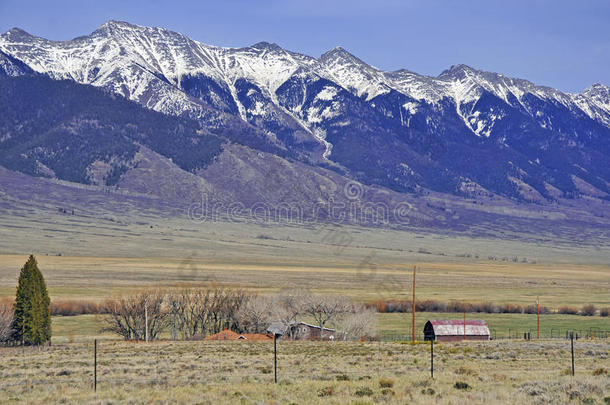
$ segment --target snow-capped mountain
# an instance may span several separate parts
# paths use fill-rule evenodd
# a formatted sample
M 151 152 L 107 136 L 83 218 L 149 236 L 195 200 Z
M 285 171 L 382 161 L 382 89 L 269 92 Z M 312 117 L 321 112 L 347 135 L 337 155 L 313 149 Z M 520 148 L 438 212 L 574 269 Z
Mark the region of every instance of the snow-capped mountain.
M 469 194 L 471 190 L 539 201 L 585 193 L 606 196 L 610 193 L 610 89 L 598 84 L 578 94 L 568 94 L 523 80 L 474 69 L 464 65 L 453 66 L 435 78 L 404 70 L 389 72 L 373 67 L 339 47 L 315 58 L 286 50 L 275 44 L 261 43 L 242 48 L 226 48 L 206 45 L 169 30 L 109 21 L 89 35 L 62 42 L 45 40 L 15 28 L 0 36 L 0 75 L 40 74 L 104 88 L 158 112 L 197 119 L 204 128 L 238 143 L 330 168 L 360 181 L 403 191 L 413 191 L 422 187 L 444 192 Z

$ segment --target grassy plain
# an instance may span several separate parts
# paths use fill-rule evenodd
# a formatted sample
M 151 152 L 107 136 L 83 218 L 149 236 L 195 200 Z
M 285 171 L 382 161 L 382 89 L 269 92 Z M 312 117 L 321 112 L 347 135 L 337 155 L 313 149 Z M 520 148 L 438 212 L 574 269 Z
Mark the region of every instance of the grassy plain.
M 159 342 L 148 344 L 111 341 L 101 341 L 98 346 L 98 393 L 93 393 L 93 343 L 57 344 L 40 350 L 36 348 L 0 348 L 0 394 L 6 403 L 46 404 L 51 403 L 123 403 L 138 404 L 159 403 L 318 404 L 429 403 L 450 404 L 461 403 L 484 404 L 496 403 L 533 404 L 546 403 L 603 404 L 610 395 L 610 380 L 605 372 L 610 368 L 608 342 L 579 341 L 576 346 L 576 377 L 567 375 L 570 367 L 569 343 L 564 341 L 544 342 L 502 342 L 435 344 L 435 378 L 430 377 L 429 345 L 416 345 L 376 342 L 278 342 L 279 384 L 273 384 L 273 343 L 241 342 Z
M 261 293 L 273 292 L 285 287 L 303 287 L 317 292 L 343 294 L 363 302 L 389 298 L 409 299 L 411 295 L 413 265 L 418 264 L 417 294 L 418 300 L 435 299 L 440 301 L 459 300 L 474 302 L 489 301 L 499 303 L 533 304 L 539 294 L 542 304 L 555 309 L 563 305 L 581 306 L 590 303 L 600 306 L 610 306 L 610 266 L 601 264 L 531 263 L 496 262 L 485 259 L 445 258 L 444 262 L 419 260 L 403 263 L 392 257 L 374 256 L 371 262 L 355 263 L 348 260 L 328 262 L 307 259 L 307 255 L 296 256 L 292 259 L 241 259 L 237 255 L 231 260 L 216 260 L 208 258 L 145 258 L 54 256 L 38 255 L 39 265 L 47 281 L 52 299 L 90 299 L 101 300 L 115 294 L 143 287 L 158 286 L 169 287 L 184 284 L 219 284 L 244 288 Z M 20 268 L 27 259 L 27 255 L 0 255 L 0 296 L 13 296 Z

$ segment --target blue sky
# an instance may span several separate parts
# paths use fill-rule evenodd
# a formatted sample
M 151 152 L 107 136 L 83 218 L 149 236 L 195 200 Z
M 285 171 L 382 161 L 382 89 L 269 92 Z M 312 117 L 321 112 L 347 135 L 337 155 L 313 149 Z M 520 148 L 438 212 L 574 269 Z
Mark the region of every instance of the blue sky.
M 287 49 L 315 56 L 339 45 L 371 64 L 380 68 L 390 70 L 405 68 L 422 74 L 435 75 L 454 64 L 463 63 L 473 67 L 522 78 L 570 92 L 578 92 L 596 82 L 610 85 L 610 2 L 594 0 L 571 1 L 557 0 L 464 1 L 352 0 L 285 0 L 261 1 L 251 0 L 189 1 L 112 1 L 56 1 L 0 0 L 0 31 L 4 32 L 13 27 L 19 27 L 33 34 L 56 40 L 63 40 L 87 34 L 109 19 L 122 20 L 143 25 L 162 26 L 185 34 L 204 43 L 225 46 L 245 46 L 261 41 L 275 42 Z

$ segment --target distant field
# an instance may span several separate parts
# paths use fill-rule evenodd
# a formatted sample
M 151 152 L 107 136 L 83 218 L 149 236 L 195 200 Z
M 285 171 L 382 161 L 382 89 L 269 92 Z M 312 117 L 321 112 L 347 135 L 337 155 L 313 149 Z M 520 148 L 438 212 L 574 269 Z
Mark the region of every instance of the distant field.
M 490 301 L 496 303 L 533 304 L 539 294 L 543 305 L 556 309 L 563 305 L 580 306 L 591 303 L 601 307 L 610 306 L 610 266 L 588 264 L 495 262 L 484 259 L 471 259 L 454 258 L 450 261 L 417 261 L 401 263 L 394 257 L 381 256 L 371 258 L 372 262 L 359 263 L 339 258 L 327 263 L 310 259 L 305 254 L 291 259 L 241 259 L 237 256 L 232 260 L 217 260 L 206 258 L 136 258 L 48 256 L 38 255 L 39 265 L 47 281 L 52 299 L 90 299 L 101 300 L 118 293 L 131 291 L 135 288 L 156 286 L 169 287 L 184 284 L 219 284 L 243 288 L 264 294 L 286 287 L 303 287 L 318 292 L 346 295 L 365 303 L 378 299 L 395 298 L 411 299 L 413 264 L 418 265 L 417 284 L 417 300 L 435 299 L 440 301 L 461 300 L 473 302 Z M 0 255 L 0 296 L 13 296 L 19 271 L 28 256 L 22 255 Z

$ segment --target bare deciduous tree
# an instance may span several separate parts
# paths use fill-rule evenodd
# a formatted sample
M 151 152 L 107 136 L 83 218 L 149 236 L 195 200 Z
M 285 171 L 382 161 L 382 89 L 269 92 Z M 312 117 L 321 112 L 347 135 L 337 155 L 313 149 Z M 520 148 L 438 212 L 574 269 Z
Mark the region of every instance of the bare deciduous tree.
M 320 337 L 323 338 L 323 331 L 327 324 L 336 321 L 342 316 L 354 311 L 354 304 L 348 299 L 342 296 L 326 295 L 320 295 L 316 294 L 307 296 L 304 305 L 304 312 L 312 317 L 320 328 Z
M 2 299 L 0 302 L 0 343 L 9 341 L 13 335 L 13 331 L 11 326 L 13 318 L 13 302 L 8 299 Z
M 242 290 L 237 290 L 218 287 L 213 289 L 203 288 L 187 288 L 169 294 L 167 300 L 170 312 L 176 314 L 176 327 L 183 339 L 188 339 L 199 333 L 203 335 L 217 333 L 226 328 L 238 331 L 245 330 L 238 318 L 238 310 L 249 301 L 251 296 Z
M 362 306 L 356 306 L 350 313 L 344 314 L 338 322 L 338 326 L 340 330 L 344 335 L 344 338 L 348 340 L 352 340 L 364 338 L 371 338 L 375 336 L 376 328 L 376 314 L 374 309 L 368 309 Z
M 240 331 L 239 324 L 237 320 L 237 313 L 241 305 L 247 301 L 250 297 L 244 290 L 236 290 L 217 288 L 211 292 L 210 301 L 210 305 L 208 309 L 209 314 L 207 327 L 209 334 L 217 333 L 225 329 L 230 329 Z
M 207 322 L 207 310 L 209 298 L 209 292 L 196 289 L 187 288 L 171 293 L 168 298 L 168 302 L 171 306 L 170 310 L 176 313 L 176 329 L 181 335 L 182 339 L 188 339 L 200 331 L 201 327 Z
M 110 315 L 105 318 L 107 325 L 104 330 L 114 332 L 122 336 L 127 340 L 144 340 L 146 335 L 145 316 L 146 311 L 148 316 L 148 336 L 150 340 L 155 340 L 165 327 L 168 314 L 164 305 L 164 301 L 165 293 L 158 290 L 151 290 L 128 296 L 120 297 L 116 299 L 107 300 L 103 305 L 103 311 Z
M 311 294 L 308 290 L 302 289 L 286 289 L 281 291 L 278 295 L 274 297 L 273 309 L 272 313 L 274 318 L 283 324 L 288 333 L 289 337 L 294 337 L 290 326 L 297 322 L 298 317 L 305 314 L 305 306 Z
M 266 297 L 256 296 L 247 300 L 239 309 L 237 313 L 237 320 L 240 326 L 240 329 L 246 332 L 257 333 L 264 333 L 270 322 L 273 320 L 272 315 L 272 300 Z

